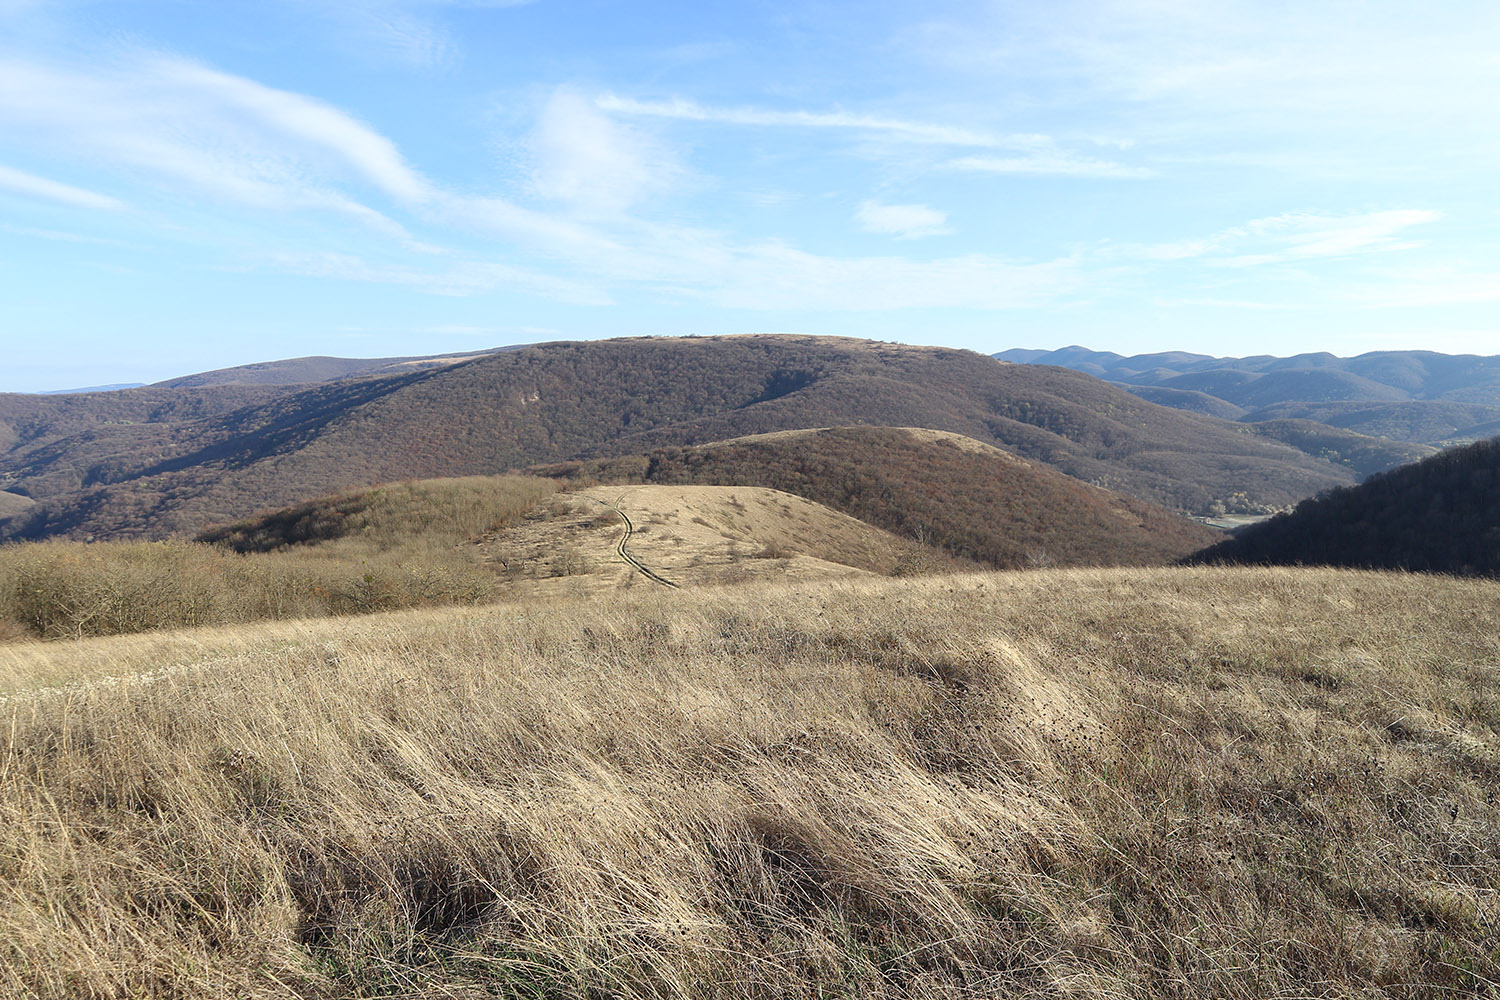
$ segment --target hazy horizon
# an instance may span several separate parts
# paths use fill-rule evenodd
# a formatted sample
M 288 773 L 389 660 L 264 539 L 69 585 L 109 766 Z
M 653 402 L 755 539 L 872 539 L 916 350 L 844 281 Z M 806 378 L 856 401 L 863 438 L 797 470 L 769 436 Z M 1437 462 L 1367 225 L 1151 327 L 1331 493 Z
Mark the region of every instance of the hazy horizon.
M 174 371 L 150 382 L 122 382 L 35 389 L 16 390 L 0 388 L 0 392 L 19 392 L 33 394 L 65 394 L 92 391 L 110 391 L 143 387 L 188 376 L 258 364 L 299 360 L 309 358 L 330 357 L 342 360 L 380 360 L 390 357 L 419 357 L 423 355 L 301 355 L 296 357 L 276 358 L 265 357 L 210 369 Z M 1012 351 L 1026 351 L 1049 352 L 1073 349 L 1097 353 L 1113 353 L 1081 344 L 1066 344 L 1056 348 L 1039 348 L 1023 346 L 1004 347 L 992 351 L 976 350 L 984 355 L 997 356 Z M 1229 361 L 1243 360 L 1256 355 L 1230 355 L 1214 354 L 1198 351 L 1168 348 L 1163 350 L 1135 352 L 1121 357 L 1174 353 L 1195 355 Z M 1487 355 L 1468 352 L 1462 355 L 1419 348 L 1410 348 L 1405 351 L 1439 354 L 1447 357 L 1462 356 L 1500 357 L 1500 354 Z M 530 344 L 494 345 L 473 348 L 475 354 L 510 346 L 522 347 Z M 1287 358 L 1330 353 L 1315 351 L 1300 351 L 1290 355 L 1268 355 Z M 1395 348 L 1361 353 L 1368 354 L 1391 353 Z M 1335 355 L 1343 361 L 1362 355 Z M 923 346 L 952 346 L 936 344 Z M 539 340 L 536 344 L 548 343 Z M 559 338 L 564 341 L 571 338 Z

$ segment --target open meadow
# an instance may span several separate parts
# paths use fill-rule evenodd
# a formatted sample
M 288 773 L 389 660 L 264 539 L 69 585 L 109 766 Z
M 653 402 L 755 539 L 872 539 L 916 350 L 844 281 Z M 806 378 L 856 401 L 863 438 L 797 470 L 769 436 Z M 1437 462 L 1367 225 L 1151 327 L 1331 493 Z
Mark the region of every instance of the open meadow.
M 574 598 L 0 646 L 0 993 L 35 998 L 177 997 L 1488 996 L 1500 976 L 1500 584 L 1442 577 L 1331 570 L 1193 568 L 1078 570 L 756 583 L 676 590 L 655 586 Z

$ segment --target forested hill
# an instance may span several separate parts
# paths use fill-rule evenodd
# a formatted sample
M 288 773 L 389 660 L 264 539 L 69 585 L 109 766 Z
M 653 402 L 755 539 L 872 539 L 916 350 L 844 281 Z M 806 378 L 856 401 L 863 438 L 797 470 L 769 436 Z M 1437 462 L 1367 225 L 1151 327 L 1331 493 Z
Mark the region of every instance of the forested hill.
M 1373 477 L 1356 487 L 1335 490 L 1325 496 L 1303 502 L 1294 511 L 1241 531 L 1234 537 L 1194 557 L 1194 561 L 1348 566 L 1500 576 L 1500 437 L 1445 451 L 1422 462 Z
M 92 397 L 27 397 L 28 425 L 53 427 L 51 433 L 14 433 L 0 463 L 0 488 L 29 495 L 37 506 L 0 524 L 0 536 L 150 537 L 191 530 L 345 488 L 402 479 L 493 473 L 540 462 L 702 443 L 761 432 L 859 424 L 926 427 L 963 434 L 1111 489 L 1181 510 L 1205 510 L 1212 504 L 1278 506 L 1357 478 L 1353 470 L 1221 420 L 1157 406 L 1092 377 L 1059 369 L 1004 364 L 974 352 L 794 335 L 704 338 L 643 338 L 541 345 L 405 374 L 346 379 L 301 388 L 238 386 L 121 390 L 105 404 Z M 209 399 L 216 393 L 259 393 L 258 402 L 227 412 L 206 409 L 159 423 L 119 423 L 137 393 L 174 393 Z M 47 400 L 79 407 L 76 420 L 58 421 Z M 90 406 L 103 408 L 94 424 L 79 417 Z

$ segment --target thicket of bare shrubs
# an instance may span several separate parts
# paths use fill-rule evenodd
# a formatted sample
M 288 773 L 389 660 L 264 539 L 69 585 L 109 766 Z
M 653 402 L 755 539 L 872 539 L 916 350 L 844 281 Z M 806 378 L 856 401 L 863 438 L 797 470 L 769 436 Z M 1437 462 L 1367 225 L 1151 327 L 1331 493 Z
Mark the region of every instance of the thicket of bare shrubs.
M 206 534 L 206 541 L 76 543 L 48 542 L 0 546 L 0 637 L 80 638 L 168 628 L 361 613 L 407 607 L 477 603 L 493 597 L 496 579 L 464 541 L 509 522 L 557 489 L 550 481 L 519 476 L 466 478 L 399 484 L 321 499 Z
M 218 996 L 1053 997 L 1482 996 L 1500 980 L 1500 584 L 1330 570 L 1065 571 L 629 595 L 586 603 L 402 612 L 379 617 L 0 649 L 0 686 L 9 688 L 0 736 L 0 990 L 33 997 Z

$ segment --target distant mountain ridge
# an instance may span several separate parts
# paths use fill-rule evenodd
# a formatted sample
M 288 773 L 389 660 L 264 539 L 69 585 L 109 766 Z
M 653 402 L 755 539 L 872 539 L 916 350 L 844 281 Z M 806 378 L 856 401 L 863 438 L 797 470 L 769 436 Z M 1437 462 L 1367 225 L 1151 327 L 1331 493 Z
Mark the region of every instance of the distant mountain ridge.
M 411 356 L 362 359 L 324 356 L 314 356 L 249 364 L 173 378 L 154 384 L 166 388 L 185 388 L 215 385 L 266 385 L 283 386 L 327 382 L 350 377 L 409 373 L 413 371 L 442 367 L 490 354 L 522 349 L 520 345 L 428 356 Z
M 53 390 L 45 390 L 37 394 L 44 395 L 60 395 L 104 392 L 143 387 L 144 383 L 117 383 L 111 384 L 74 388 Z
M 336 491 L 401 479 L 490 474 L 547 461 L 643 453 L 660 447 L 697 445 L 762 432 L 860 424 L 928 428 L 966 435 L 1103 487 L 1178 510 L 1206 511 L 1216 504 L 1264 509 L 1284 506 L 1327 487 L 1352 483 L 1361 474 L 1320 447 L 1312 452 L 1252 428 L 1152 404 L 1090 376 L 1066 370 L 1003 364 L 974 352 L 837 338 L 745 335 L 736 337 L 640 338 L 546 344 L 402 370 L 293 386 L 236 384 L 162 387 L 62 397 L 0 395 L 0 487 L 38 502 L 0 525 L 0 537 L 155 537 L 192 531 Z
M 1430 444 L 1483 438 L 1500 422 L 1500 356 L 1448 355 L 1427 351 L 1378 351 L 1344 359 L 1325 352 L 1283 357 L 1263 356 L 1220 358 L 1180 351 L 1127 356 L 1075 346 L 1053 351 L 1019 349 L 1000 352 L 994 357 L 1016 363 L 1065 367 L 1117 383 L 1157 403 L 1247 422 L 1285 418 L 1310 419 L 1362 433 Z

